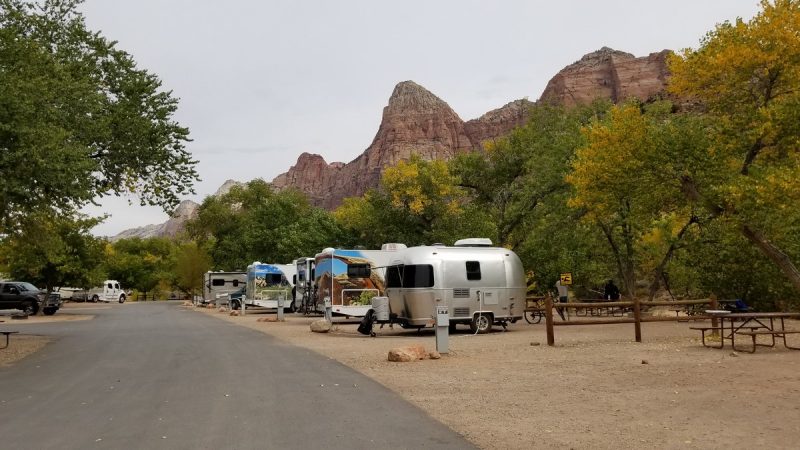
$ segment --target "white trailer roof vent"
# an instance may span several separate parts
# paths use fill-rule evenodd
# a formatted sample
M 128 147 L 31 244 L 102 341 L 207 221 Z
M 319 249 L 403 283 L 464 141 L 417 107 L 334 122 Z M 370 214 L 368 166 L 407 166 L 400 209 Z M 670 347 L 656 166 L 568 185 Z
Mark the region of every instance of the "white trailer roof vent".
M 455 242 L 454 246 L 459 247 L 492 247 L 493 245 L 491 239 L 487 238 L 465 238 L 467 239 L 462 239 Z
M 381 246 L 381 250 L 384 251 L 396 251 L 408 248 L 405 244 L 399 243 L 386 243 Z

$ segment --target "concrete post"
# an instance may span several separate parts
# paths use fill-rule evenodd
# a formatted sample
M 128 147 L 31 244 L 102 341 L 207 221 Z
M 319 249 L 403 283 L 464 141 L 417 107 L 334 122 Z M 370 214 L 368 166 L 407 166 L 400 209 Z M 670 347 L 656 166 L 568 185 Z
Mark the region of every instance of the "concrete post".
M 325 319 L 330 322 L 332 322 L 332 306 L 330 297 L 325 296 L 324 300 L 325 312 Z
M 284 318 L 284 304 L 285 302 L 282 294 L 278 299 L 277 302 L 277 320 L 282 323 L 285 319 Z

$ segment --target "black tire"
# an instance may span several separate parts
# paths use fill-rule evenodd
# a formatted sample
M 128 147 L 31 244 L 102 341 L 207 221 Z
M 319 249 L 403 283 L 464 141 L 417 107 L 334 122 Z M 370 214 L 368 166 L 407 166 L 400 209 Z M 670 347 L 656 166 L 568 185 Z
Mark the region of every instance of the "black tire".
M 49 316 L 51 316 L 55 314 L 58 308 L 52 307 L 45 307 L 47 308 L 43 308 L 43 314 Z
M 449 325 L 449 333 L 455 333 L 457 330 L 457 324 L 454 322 L 450 322 Z
M 119 303 L 121 304 L 125 302 L 126 301 L 126 297 L 123 293 L 122 295 L 120 295 L 119 299 Z
M 231 303 L 231 309 L 234 310 L 239 310 L 241 307 L 241 302 L 238 300 L 232 300 Z
M 99 296 L 95 294 L 91 297 L 91 301 L 92 303 L 96 303 L 99 302 Z
M 38 306 L 36 302 L 31 301 L 27 301 L 22 304 L 22 311 L 27 315 L 36 315 L 38 312 L 39 307 Z
M 473 333 L 484 334 L 488 333 L 491 331 L 493 323 L 493 316 L 490 314 L 476 314 L 470 323 L 470 329 Z
M 536 324 L 540 323 L 542 318 L 541 314 L 537 311 L 525 311 L 524 316 L 525 320 L 530 324 Z

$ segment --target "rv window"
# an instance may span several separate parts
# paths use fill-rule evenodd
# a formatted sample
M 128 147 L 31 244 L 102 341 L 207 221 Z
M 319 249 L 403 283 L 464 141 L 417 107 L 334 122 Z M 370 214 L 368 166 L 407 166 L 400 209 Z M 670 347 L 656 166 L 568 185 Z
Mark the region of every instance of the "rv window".
M 386 288 L 398 288 L 402 287 L 402 280 L 401 273 L 403 266 L 401 265 L 387 267 L 386 272 Z
M 266 280 L 266 282 L 268 286 L 280 285 L 282 282 L 283 277 L 282 274 L 269 274 L 265 276 Z
M 481 280 L 481 275 L 480 262 L 476 261 L 466 261 L 466 268 L 467 280 Z
M 419 288 L 432 287 L 434 284 L 433 273 L 433 269 L 432 265 L 404 265 L 403 270 L 402 279 L 404 288 Z
M 239 283 L 239 280 L 238 279 L 234 279 L 233 281 L 232 279 L 232 286 L 234 287 L 238 287 Z
M 348 264 L 347 269 L 347 274 L 348 278 L 369 278 L 371 273 L 371 268 L 369 264 Z
M 224 286 L 225 284 L 225 280 L 223 279 L 212 279 L 212 286 Z

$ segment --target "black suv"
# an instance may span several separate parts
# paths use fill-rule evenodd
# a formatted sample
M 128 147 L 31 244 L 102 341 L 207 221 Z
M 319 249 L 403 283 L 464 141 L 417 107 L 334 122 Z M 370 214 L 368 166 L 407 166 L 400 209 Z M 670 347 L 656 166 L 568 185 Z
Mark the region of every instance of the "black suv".
M 58 310 L 62 303 L 59 293 L 52 293 L 47 299 L 47 293 L 26 282 L 4 281 L 0 283 L 0 309 L 19 309 L 29 315 L 36 315 L 40 310 L 46 315 L 53 315 Z

